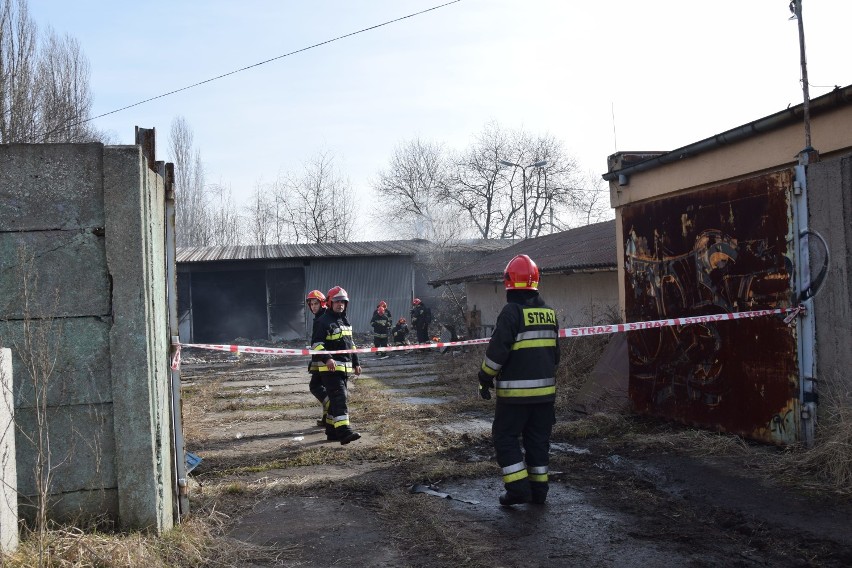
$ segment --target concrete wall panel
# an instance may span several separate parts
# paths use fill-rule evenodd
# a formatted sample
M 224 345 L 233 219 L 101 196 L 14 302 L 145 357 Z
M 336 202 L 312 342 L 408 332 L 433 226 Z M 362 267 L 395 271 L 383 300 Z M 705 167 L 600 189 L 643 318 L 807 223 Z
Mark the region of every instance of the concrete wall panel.
M 115 456 L 121 525 L 125 527 L 146 527 L 159 531 L 172 526 L 172 499 L 169 458 L 170 450 L 168 396 L 168 340 L 166 320 L 164 249 L 164 190 L 161 179 L 150 171 L 138 146 L 105 148 L 104 162 L 106 254 L 113 283 L 112 291 L 114 323 L 110 332 L 110 349 L 113 354 L 111 371 L 114 412 L 122 419 L 115 421 L 115 436 L 122 450 Z
M 103 403 L 112 401 L 110 374 L 109 336 L 110 322 L 109 318 L 74 318 L 49 321 L 33 321 L 28 323 L 31 339 L 37 344 L 41 343 L 45 363 L 54 367 L 48 381 L 47 404 L 52 407 L 67 404 Z M 15 387 L 15 408 L 31 408 L 36 405 L 34 380 L 22 358 L 29 358 L 32 351 L 25 348 L 26 342 L 24 335 L 25 322 L 15 321 L 0 324 L 0 336 L 17 355 L 14 359 Z
M 85 144 L 30 144 L 0 145 L 0 201 L 3 205 L 0 209 L 0 231 L 70 229 L 103 227 L 104 222 L 102 177 L 101 177 L 103 145 L 98 143 Z
M 74 491 L 50 495 L 49 503 L 50 518 L 60 523 L 78 523 L 85 524 L 86 520 L 100 520 L 103 516 L 114 519 L 119 517 L 117 489 L 113 488 L 98 488 L 100 489 Z M 20 517 L 31 522 L 34 518 L 35 510 L 30 503 L 25 503 L 20 510 Z
M 64 316 L 106 315 L 110 313 L 110 284 L 106 269 L 104 239 L 89 230 L 45 231 L 18 233 L 0 233 L 0 319 L 40 318 L 57 315 Z M 29 296 L 26 302 L 24 296 L 25 290 Z
M 108 514 L 124 528 L 162 530 L 172 526 L 173 497 L 168 370 L 168 332 L 166 321 L 163 179 L 151 170 L 139 146 L 108 146 L 98 144 L 0 145 L 0 321 L 0 345 L 12 347 L 16 378 L 13 391 L 17 413 L 16 453 L 18 464 L 17 484 L 24 497 L 36 494 L 34 467 L 37 455 L 47 456 L 46 446 L 38 450 L 39 424 L 45 424 L 50 440 L 50 471 L 49 498 L 53 520 L 70 520 Z M 45 369 L 54 364 L 42 405 L 33 397 L 35 389 L 27 371 L 27 360 L 39 360 Z M 32 505 L 23 499 L 22 517 L 32 513 Z M 37 420 L 39 407 L 46 421 Z
M 17 427 L 26 432 L 29 439 L 18 436 L 16 452 L 18 467 L 18 490 L 22 497 L 31 497 L 36 494 L 35 475 L 36 458 L 40 454 L 49 457 L 51 481 L 50 490 L 53 495 L 72 491 L 114 488 L 116 484 L 114 461 L 113 457 L 116 451 L 113 429 L 113 409 L 111 404 L 97 405 L 80 405 L 47 408 L 45 415 L 47 428 L 42 439 L 43 444 L 49 441 L 49 449 L 39 450 L 38 415 L 34 409 L 17 409 Z
M 818 380 L 845 384 L 847 389 L 852 385 L 852 376 L 848 373 L 852 365 L 852 352 L 849 348 L 852 343 L 852 157 L 846 157 L 810 165 L 807 172 L 808 188 L 809 227 L 824 237 L 827 243 L 830 267 L 823 284 L 814 299 Z M 824 254 L 819 243 L 811 241 L 811 272 L 814 277 L 818 274 Z

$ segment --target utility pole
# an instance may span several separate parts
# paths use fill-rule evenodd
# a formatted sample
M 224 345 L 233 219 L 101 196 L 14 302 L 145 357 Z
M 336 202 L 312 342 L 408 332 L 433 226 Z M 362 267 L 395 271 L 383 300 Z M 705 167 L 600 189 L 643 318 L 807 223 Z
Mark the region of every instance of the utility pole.
M 805 147 L 804 152 L 812 151 L 809 106 L 809 84 L 807 70 L 806 54 L 804 32 L 802 13 L 802 0 L 791 0 L 789 7 L 794 16 L 797 20 L 798 28 L 800 52 L 801 77 L 804 101 L 803 106 L 805 134 Z

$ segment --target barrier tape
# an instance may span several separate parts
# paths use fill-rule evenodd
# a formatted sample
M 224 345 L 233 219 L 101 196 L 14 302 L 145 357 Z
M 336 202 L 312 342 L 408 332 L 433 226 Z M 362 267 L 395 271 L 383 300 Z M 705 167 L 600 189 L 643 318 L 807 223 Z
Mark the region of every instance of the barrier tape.
M 558 329 L 559 338 L 572 337 L 582 337 L 651 329 L 735 320 L 786 314 L 783 322 L 789 326 L 797 315 L 805 311 L 802 305 L 792 308 L 783 308 L 666 319 L 620 324 L 612 324 Z M 477 339 L 449 342 L 437 342 L 398 346 L 360 348 L 345 350 L 319 350 L 280 348 L 216 344 L 179 344 L 172 365 L 180 365 L 180 347 L 189 348 L 196 348 L 237 353 L 248 353 L 272 355 L 316 355 L 321 354 L 330 355 L 354 353 L 369 353 L 451 347 L 489 343 L 490 338 Z

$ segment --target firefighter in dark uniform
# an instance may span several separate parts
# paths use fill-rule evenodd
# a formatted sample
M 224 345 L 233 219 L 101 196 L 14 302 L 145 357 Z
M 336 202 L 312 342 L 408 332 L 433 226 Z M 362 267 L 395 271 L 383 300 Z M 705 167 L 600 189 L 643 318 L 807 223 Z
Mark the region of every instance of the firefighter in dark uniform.
M 543 505 L 547 496 L 550 435 L 555 421 L 555 375 L 559 359 L 557 319 L 554 310 L 546 305 L 538 293 L 539 269 L 527 255 L 518 255 L 509 262 L 504 272 L 507 303 L 499 315 L 478 375 L 481 398 L 490 399 L 496 381 L 496 402 L 492 433 L 498 464 L 501 468 L 506 491 L 499 499 L 500 504 L 506 506 L 530 502 Z M 519 446 L 518 437 L 522 437 L 524 454 Z
M 392 326 L 392 321 L 390 313 L 385 302 L 381 301 L 378 305 L 372 316 L 370 323 L 373 329 L 374 347 L 387 347 L 389 334 Z M 388 353 L 385 351 L 378 351 L 376 356 L 380 358 L 387 357 Z
M 351 429 L 348 411 L 348 392 L 347 383 L 349 374 L 360 375 L 361 371 L 357 353 L 331 354 L 317 354 L 320 362 L 319 373 L 329 399 L 328 415 L 326 421 L 326 434 L 329 441 L 339 441 L 343 446 L 360 438 L 360 434 Z M 352 334 L 352 328 L 346 316 L 346 310 L 349 300 L 347 292 L 341 286 L 335 286 L 326 295 L 327 307 L 326 312 L 314 322 L 312 338 L 312 350 L 329 351 L 355 349 Z
M 311 376 L 309 384 L 309 390 L 318 400 L 322 406 L 322 416 L 317 422 L 318 426 L 324 427 L 326 422 L 329 400 L 324 386 L 323 385 L 319 369 L 321 362 L 318 355 L 313 355 L 310 360 L 308 369 Z M 326 297 L 318 290 L 312 290 L 306 296 L 306 304 L 313 315 L 315 321 L 325 313 L 326 309 Z
M 395 346 L 399 346 L 408 344 L 407 337 L 410 331 L 406 322 L 405 318 L 400 318 L 397 323 L 392 330 L 393 342 Z
M 418 298 L 414 298 L 412 302 L 412 307 L 410 313 L 411 324 L 415 331 L 418 343 L 426 343 L 430 341 L 428 333 L 429 326 L 432 318 L 431 310 Z

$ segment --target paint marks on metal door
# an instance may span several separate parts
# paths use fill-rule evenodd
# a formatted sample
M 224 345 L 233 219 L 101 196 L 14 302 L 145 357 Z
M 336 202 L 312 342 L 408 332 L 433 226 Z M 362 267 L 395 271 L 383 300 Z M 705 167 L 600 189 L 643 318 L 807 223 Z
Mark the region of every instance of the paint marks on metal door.
M 625 206 L 622 212 L 625 258 L 626 313 L 628 322 L 790 306 L 792 298 L 791 204 L 792 171 L 782 171 L 686 194 L 681 194 Z M 798 440 L 798 375 L 795 328 L 785 325 L 780 316 L 727 322 L 698 324 L 630 332 L 628 336 L 630 360 L 630 399 L 636 411 L 775 443 L 788 443 Z

